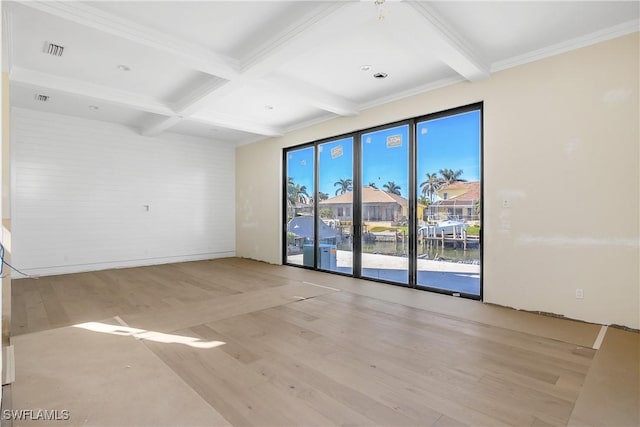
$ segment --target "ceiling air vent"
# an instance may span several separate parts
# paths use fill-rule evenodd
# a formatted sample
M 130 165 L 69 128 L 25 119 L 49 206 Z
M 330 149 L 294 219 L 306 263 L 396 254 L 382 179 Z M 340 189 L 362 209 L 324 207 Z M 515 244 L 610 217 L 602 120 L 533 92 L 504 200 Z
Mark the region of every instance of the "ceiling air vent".
M 44 53 L 54 56 L 62 56 L 64 50 L 64 46 L 63 46 L 48 42 L 45 42 L 44 49 Z
M 41 94 L 36 94 L 35 96 L 35 100 L 41 102 L 48 102 L 50 96 Z

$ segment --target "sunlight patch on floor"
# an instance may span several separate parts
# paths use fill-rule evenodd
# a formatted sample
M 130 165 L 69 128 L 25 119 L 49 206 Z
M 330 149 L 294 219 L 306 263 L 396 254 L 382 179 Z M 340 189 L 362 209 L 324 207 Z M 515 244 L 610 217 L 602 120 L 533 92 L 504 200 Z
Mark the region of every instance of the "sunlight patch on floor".
M 97 322 L 87 322 L 72 326 L 76 328 L 80 328 L 96 332 L 125 336 L 131 336 L 137 339 L 147 340 L 162 343 L 172 343 L 181 344 L 196 348 L 207 349 L 214 348 L 227 343 L 220 341 L 202 341 L 198 338 L 179 335 L 169 334 L 124 326 L 120 325 L 113 325 Z

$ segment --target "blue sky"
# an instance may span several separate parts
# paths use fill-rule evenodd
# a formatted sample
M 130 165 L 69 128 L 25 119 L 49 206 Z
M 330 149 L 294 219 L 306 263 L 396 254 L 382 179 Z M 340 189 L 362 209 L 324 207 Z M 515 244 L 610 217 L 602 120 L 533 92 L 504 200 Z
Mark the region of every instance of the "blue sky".
M 314 191 L 314 157 L 315 147 L 308 147 L 305 148 L 288 152 L 287 165 L 287 176 L 292 178 L 295 183 L 307 187 L 307 192 L 311 195 L 312 191 Z
M 470 181 L 480 181 L 480 113 L 478 110 L 418 123 L 417 128 L 417 157 L 418 161 L 417 170 L 418 184 L 424 181 L 427 173 L 436 173 L 441 169 L 447 168 L 456 171 L 462 169 L 463 173 L 460 178 Z
M 417 128 L 418 172 L 418 184 L 425 180 L 426 173 L 437 172 L 444 168 L 463 171 L 462 179 L 477 181 L 480 176 L 480 129 L 479 110 L 418 123 Z M 401 187 L 401 194 L 406 198 L 408 194 L 408 126 L 401 126 L 363 134 L 360 142 L 362 146 L 363 173 L 362 180 L 364 186 L 373 181 L 380 190 L 388 181 L 392 181 Z M 353 179 L 353 138 L 344 138 L 319 145 L 319 190 L 334 197 L 337 187 L 333 184 L 341 179 Z M 287 176 L 292 177 L 295 183 L 306 186 L 310 195 L 313 191 L 314 147 L 303 148 L 288 152 Z
M 333 185 L 341 179 L 353 179 L 353 138 L 347 138 L 339 140 L 325 143 L 319 145 L 319 190 L 323 192 L 328 193 L 330 197 L 335 196 L 336 190 L 341 187 Z
M 362 135 L 362 156 L 363 164 L 362 173 L 363 177 L 362 181 L 364 186 L 370 183 L 375 183 L 377 188 L 383 189 L 383 185 L 390 181 L 400 186 L 400 191 L 402 195 L 406 197 L 408 193 L 408 144 L 409 126 L 403 124 L 403 126 L 391 128 Z M 393 145 L 388 147 L 387 138 L 399 138 L 398 145 Z

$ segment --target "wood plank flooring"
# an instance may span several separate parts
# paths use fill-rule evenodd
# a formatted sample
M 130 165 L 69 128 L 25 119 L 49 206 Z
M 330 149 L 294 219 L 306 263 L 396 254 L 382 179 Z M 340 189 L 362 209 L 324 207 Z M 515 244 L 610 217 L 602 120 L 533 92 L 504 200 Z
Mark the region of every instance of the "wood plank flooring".
M 440 312 L 436 307 L 443 296 L 287 267 L 233 258 L 207 261 L 19 280 L 13 282 L 13 334 L 37 337 L 38 332 L 85 322 L 113 323 L 114 315 L 124 326 L 194 339 L 201 347 L 144 338 L 141 342 L 227 422 L 236 426 L 370 426 L 427 426 L 568 425 L 597 351 L 580 344 L 593 335 L 593 325 L 532 315 L 474 302 L 451 299 L 485 311 L 490 322 Z M 558 340 L 558 329 L 574 330 L 578 342 Z M 412 303 L 403 303 L 406 292 L 413 295 Z M 220 342 L 225 344 L 206 349 L 205 343 Z
M 638 333 L 609 328 L 601 347 L 595 357 L 584 384 L 583 389 L 576 404 L 569 423 L 570 426 L 586 426 L 593 427 L 605 425 L 618 426 L 640 426 L 640 387 L 638 383 L 640 379 L 640 337 Z M 603 411 L 598 408 L 607 407 L 607 411 Z

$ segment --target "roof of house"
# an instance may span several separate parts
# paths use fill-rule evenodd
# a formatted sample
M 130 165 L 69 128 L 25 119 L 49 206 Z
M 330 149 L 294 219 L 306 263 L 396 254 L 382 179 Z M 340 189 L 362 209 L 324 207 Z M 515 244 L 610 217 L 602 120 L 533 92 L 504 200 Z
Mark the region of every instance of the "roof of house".
M 477 186 L 479 189 L 479 181 L 456 181 L 445 186 L 438 190 L 439 191 L 449 190 L 456 189 L 463 189 Z
M 480 181 L 465 182 L 461 182 L 459 181 L 448 185 L 442 188 L 439 192 L 452 189 L 466 189 L 467 191 L 457 196 L 452 197 L 445 200 L 441 200 L 436 204 L 441 205 L 469 204 L 476 201 L 480 199 Z
M 408 203 L 407 199 L 401 196 L 368 186 L 366 186 L 362 188 L 362 199 L 363 203 L 396 203 L 404 206 Z M 353 201 L 353 190 L 345 193 L 319 202 L 320 205 L 343 204 L 351 204 Z
M 404 207 L 408 206 L 408 201 L 405 197 L 368 186 L 364 186 L 362 189 L 362 198 L 363 204 L 380 203 L 396 203 Z M 320 205 L 349 204 L 353 203 L 353 192 L 351 191 L 319 202 Z M 424 205 L 420 204 L 418 205 L 424 207 Z

